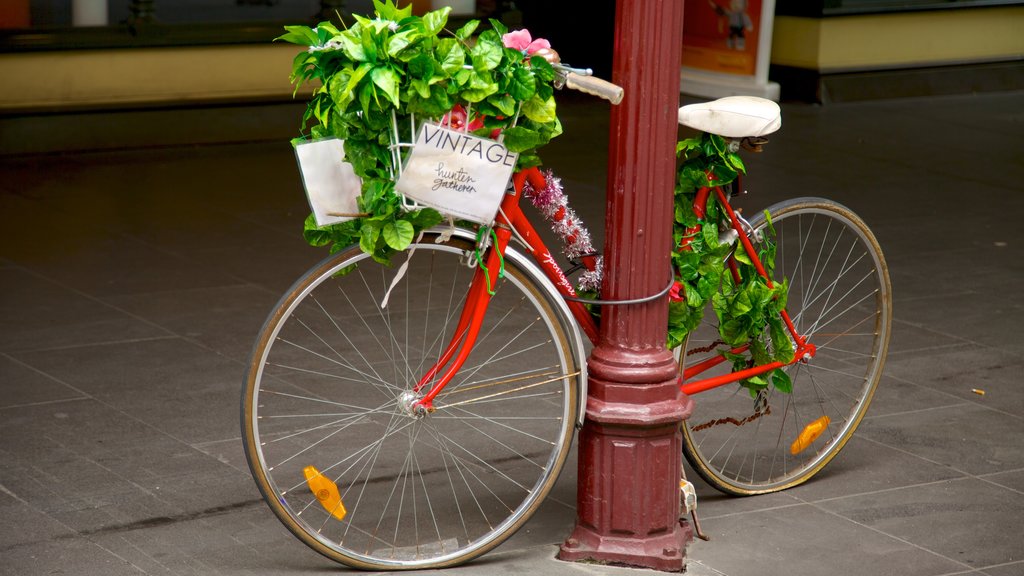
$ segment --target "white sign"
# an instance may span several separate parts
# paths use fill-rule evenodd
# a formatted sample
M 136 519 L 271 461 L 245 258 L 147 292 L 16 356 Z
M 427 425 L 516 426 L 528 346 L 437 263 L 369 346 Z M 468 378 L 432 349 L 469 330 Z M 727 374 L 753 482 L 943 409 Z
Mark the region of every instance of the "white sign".
M 397 191 L 421 204 L 432 207 L 445 214 L 487 225 L 492 222 L 505 192 L 518 156 L 497 142 L 430 124 L 424 124 L 396 186 Z
M 342 139 L 329 138 L 298 144 L 295 148 L 296 154 L 306 193 L 317 225 L 321 226 L 350 220 L 359 216 L 357 200 L 361 192 L 361 181 L 354 171 L 352 165 L 344 161 L 344 148 Z

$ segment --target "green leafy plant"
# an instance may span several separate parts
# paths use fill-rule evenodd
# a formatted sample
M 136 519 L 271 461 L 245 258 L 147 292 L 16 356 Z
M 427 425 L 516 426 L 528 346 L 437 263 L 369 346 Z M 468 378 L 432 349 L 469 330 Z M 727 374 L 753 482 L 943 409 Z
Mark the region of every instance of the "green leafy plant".
M 724 221 L 723 212 L 714 193 L 708 196 L 702 219 L 694 213 L 693 206 L 698 191 L 703 187 L 728 185 L 746 170 L 742 160 L 722 137 L 706 133 L 678 142 L 677 153 L 680 159 L 675 195 L 674 241 L 678 248 L 671 256 L 677 272 L 669 308 L 668 348 L 674 348 L 683 344 L 688 334 L 699 326 L 710 302 L 718 321 L 720 340 L 732 348 L 748 344 L 747 354 L 735 354 L 726 350 L 719 351 L 730 360 L 735 370 L 777 361 L 791 362 L 794 354 L 793 346 L 779 314 L 786 304 L 788 284 L 784 279 L 770 287 L 758 273 L 741 243 L 734 245 L 719 241 L 720 223 Z M 783 392 L 791 392 L 791 381 L 782 368 L 740 382 L 754 395 L 771 385 Z M 768 221 L 757 255 L 769 276 L 773 274 L 775 254 L 774 231 L 767 213 Z M 725 264 L 731 254 L 736 263 L 739 281 Z
M 306 82 L 317 82 L 302 120 L 303 138 L 337 137 L 344 140 L 346 157 L 362 181 L 359 209 L 370 216 L 318 228 L 311 216 L 305 221 L 304 236 L 314 246 L 331 246 L 332 253 L 356 242 L 377 261 L 387 263 L 395 252 L 406 249 L 419 231 L 443 220 L 435 210 L 406 211 L 394 189 L 395 163 L 402 161 L 392 153 L 392 135 L 397 130 L 401 142 L 414 141 L 410 117 L 423 121 L 465 122 L 473 134 L 486 137 L 503 135 L 506 148 L 519 153 L 518 168 L 540 164 L 537 149 L 562 132 L 553 96 L 554 69 L 545 59 L 503 46 L 502 37 L 508 31 L 499 21 L 489 20 L 490 27 L 473 37 L 481 23 L 473 19 L 454 32 L 445 30 L 450 7 L 415 17 L 408 6 L 400 9 L 390 0 L 374 0 L 376 18 L 354 16 L 355 23 L 342 30 L 327 21 L 314 28 L 288 25 L 280 40 L 308 47 L 294 58 L 291 79 L 297 89 Z

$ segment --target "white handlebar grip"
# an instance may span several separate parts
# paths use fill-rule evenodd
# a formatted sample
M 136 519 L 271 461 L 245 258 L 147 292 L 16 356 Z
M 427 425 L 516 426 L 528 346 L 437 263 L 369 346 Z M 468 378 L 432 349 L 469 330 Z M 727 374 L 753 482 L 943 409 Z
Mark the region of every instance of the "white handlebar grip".
M 623 88 L 619 86 L 598 78 L 589 76 L 585 76 L 570 72 L 566 76 L 566 87 L 602 98 L 616 105 L 622 101 L 624 94 Z

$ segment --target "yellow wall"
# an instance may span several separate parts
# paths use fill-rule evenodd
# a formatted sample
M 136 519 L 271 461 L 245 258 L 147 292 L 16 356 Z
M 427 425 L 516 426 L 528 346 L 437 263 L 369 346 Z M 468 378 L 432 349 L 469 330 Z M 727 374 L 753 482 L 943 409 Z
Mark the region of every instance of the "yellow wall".
M 1005 7 L 820 18 L 778 16 L 775 21 L 771 63 L 826 72 L 924 66 L 1018 59 L 1024 58 L 1024 7 Z
M 0 55 L 0 110 L 7 112 L 57 110 L 97 107 L 141 106 L 200 102 L 290 98 L 292 89 L 288 80 L 292 60 L 301 48 L 289 44 L 8 53 Z M 776 17 L 771 63 L 826 72 L 848 71 L 1024 59 L 1024 7 L 1007 7 L 822 18 Z
M 76 107 L 144 105 L 290 97 L 292 90 L 288 78 L 294 57 L 301 49 L 291 44 L 259 46 L 252 45 L 110 50 L 89 50 L 0 54 L 0 110 L 50 110 Z

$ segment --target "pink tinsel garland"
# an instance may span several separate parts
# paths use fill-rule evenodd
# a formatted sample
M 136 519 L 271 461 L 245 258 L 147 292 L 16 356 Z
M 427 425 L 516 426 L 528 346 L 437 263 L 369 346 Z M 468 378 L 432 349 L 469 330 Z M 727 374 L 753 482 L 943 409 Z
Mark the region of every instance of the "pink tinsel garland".
M 549 170 L 543 173 L 547 185 L 542 189 L 536 190 L 527 181 L 524 185 L 523 193 L 543 215 L 553 231 L 563 243 L 562 253 L 571 261 L 586 255 L 592 255 L 594 251 L 589 232 L 573 209 L 568 206 L 568 200 L 563 190 L 561 181 Z M 580 291 L 600 290 L 602 270 L 601 257 L 597 256 L 597 264 L 594 270 L 586 270 L 580 275 L 579 286 Z

